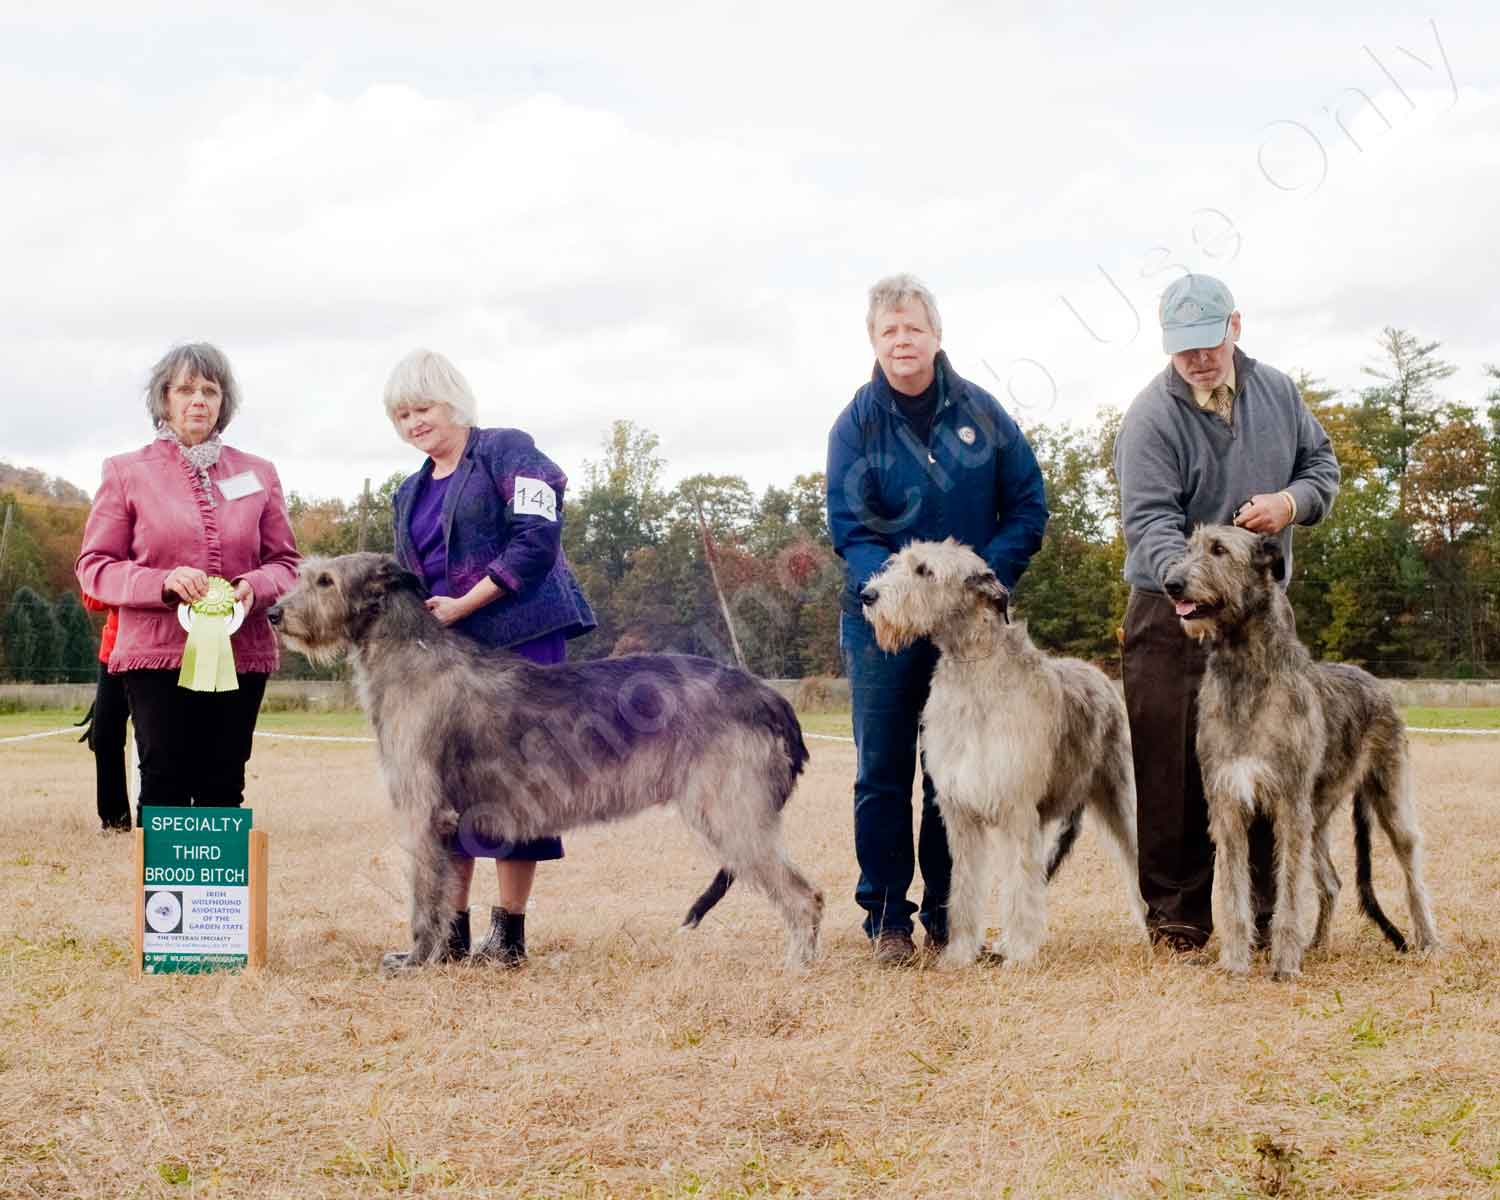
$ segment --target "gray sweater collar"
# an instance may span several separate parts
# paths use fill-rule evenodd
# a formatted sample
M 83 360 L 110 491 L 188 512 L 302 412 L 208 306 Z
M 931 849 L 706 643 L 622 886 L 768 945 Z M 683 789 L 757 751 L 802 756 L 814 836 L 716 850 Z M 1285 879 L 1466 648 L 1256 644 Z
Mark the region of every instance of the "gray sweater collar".
M 1196 410 L 1197 407 L 1191 386 L 1183 379 L 1169 359 L 1164 372 L 1164 383 L 1168 393 Z M 1237 345 L 1234 351 L 1234 366 L 1236 382 L 1236 395 L 1244 394 L 1250 378 L 1257 366 L 1257 361 L 1244 353 Z

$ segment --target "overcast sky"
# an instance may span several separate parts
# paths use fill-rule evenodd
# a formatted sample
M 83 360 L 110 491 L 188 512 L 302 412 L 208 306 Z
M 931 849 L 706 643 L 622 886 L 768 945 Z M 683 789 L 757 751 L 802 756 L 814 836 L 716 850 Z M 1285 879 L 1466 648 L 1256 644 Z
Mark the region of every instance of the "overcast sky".
M 741 473 L 758 489 L 822 467 L 827 428 L 870 370 L 864 291 L 878 275 L 913 270 L 937 292 L 952 362 L 1024 420 L 1087 421 L 1105 404 L 1123 407 L 1162 364 L 1154 303 L 1180 269 L 1218 273 L 1237 295 L 1247 353 L 1355 390 L 1385 323 L 1438 339 L 1461 370 L 1444 386 L 1452 399 L 1480 399 L 1483 363 L 1500 361 L 1495 221 L 1500 205 L 1500 22 L 1491 3 L 1311 6 L 808 3 L 496 5 L 387 3 L 211 6 L 138 2 L 0 8 L 0 458 L 60 475 L 92 492 L 102 458 L 149 439 L 140 388 L 152 362 L 175 341 L 213 340 L 231 356 L 247 400 L 225 440 L 274 460 L 289 491 L 341 498 L 421 461 L 395 437 L 379 401 L 389 367 L 416 345 L 444 351 L 475 384 L 483 424 L 521 426 L 577 480 L 612 419 L 625 416 L 658 433 L 670 474 Z

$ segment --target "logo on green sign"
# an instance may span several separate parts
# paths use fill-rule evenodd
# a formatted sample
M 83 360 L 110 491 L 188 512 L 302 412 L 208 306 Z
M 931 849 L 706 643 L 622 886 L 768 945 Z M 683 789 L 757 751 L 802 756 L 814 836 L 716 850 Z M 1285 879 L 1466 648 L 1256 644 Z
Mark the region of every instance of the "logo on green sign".
M 249 949 L 249 837 L 253 814 L 249 809 L 149 807 L 144 808 L 144 969 L 146 973 L 195 972 L 245 966 Z

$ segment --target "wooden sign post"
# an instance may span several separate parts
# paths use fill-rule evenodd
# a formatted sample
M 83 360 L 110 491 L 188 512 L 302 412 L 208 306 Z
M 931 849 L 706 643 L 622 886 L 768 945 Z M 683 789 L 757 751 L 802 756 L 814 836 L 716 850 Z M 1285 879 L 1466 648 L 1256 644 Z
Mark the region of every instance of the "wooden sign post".
M 142 825 L 135 833 L 135 904 L 133 969 L 135 974 L 194 973 L 237 968 L 260 969 L 266 963 L 268 840 L 264 831 L 252 829 L 253 812 L 240 808 L 184 808 L 145 806 Z

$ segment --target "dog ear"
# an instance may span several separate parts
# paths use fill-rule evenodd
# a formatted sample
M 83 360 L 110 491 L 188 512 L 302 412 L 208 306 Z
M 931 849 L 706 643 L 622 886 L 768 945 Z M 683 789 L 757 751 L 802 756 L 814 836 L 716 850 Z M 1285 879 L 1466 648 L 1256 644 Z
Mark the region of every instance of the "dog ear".
M 389 595 L 401 591 L 411 591 L 421 596 L 425 596 L 425 589 L 419 577 L 402 567 L 392 555 L 380 555 L 363 579 L 354 589 L 354 600 L 350 607 L 349 631 L 352 638 L 359 639 L 385 606 Z
M 965 583 L 968 588 L 974 591 L 984 600 L 996 608 L 1007 624 L 1011 623 L 1008 612 L 1008 591 L 992 571 L 987 570 L 973 573 L 966 578 Z
M 1262 538 L 1258 550 L 1257 562 L 1262 567 L 1270 570 L 1273 580 L 1280 582 L 1285 578 L 1285 559 L 1280 538 L 1276 536 L 1267 536 Z
M 393 556 L 385 555 L 378 566 L 370 582 L 369 590 L 372 594 L 383 595 L 387 593 L 403 590 L 413 591 L 425 597 L 426 588 L 419 576 L 404 568 Z

